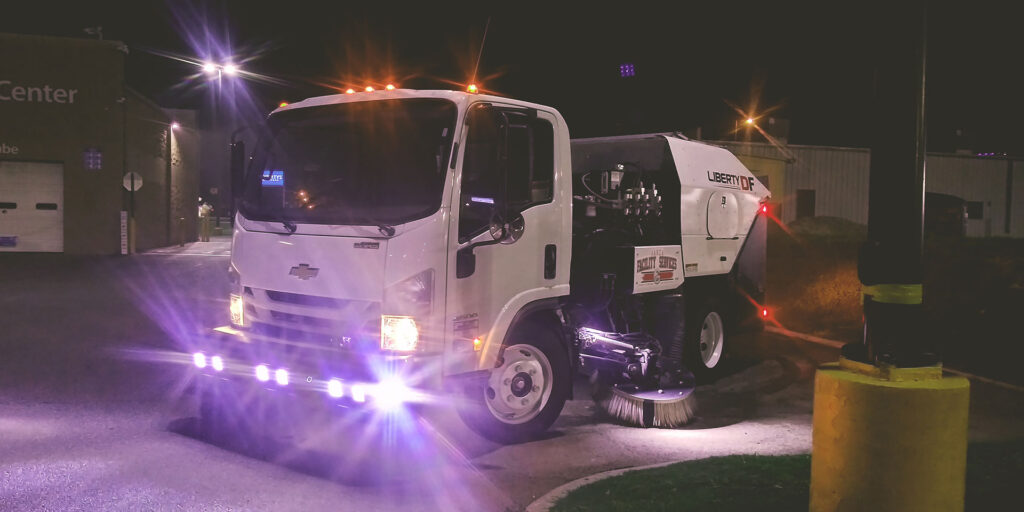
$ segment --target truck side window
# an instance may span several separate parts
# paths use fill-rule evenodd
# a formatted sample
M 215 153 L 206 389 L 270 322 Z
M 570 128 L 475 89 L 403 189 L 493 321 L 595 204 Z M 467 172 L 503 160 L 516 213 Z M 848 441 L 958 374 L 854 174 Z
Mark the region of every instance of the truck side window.
M 511 210 L 520 212 L 532 206 L 550 202 L 553 196 L 554 156 L 554 135 L 551 123 L 543 119 L 535 118 L 531 119 L 525 115 L 510 115 L 509 182 L 508 196 Z
M 507 191 L 510 211 L 520 212 L 532 206 L 550 202 L 553 198 L 554 156 L 554 134 L 552 124 L 545 120 L 529 116 L 519 111 L 505 111 L 509 121 L 508 176 Z M 476 109 L 469 114 L 460 203 L 459 242 L 465 242 L 489 227 L 494 208 L 496 196 L 501 193 L 498 181 L 497 154 L 500 131 L 496 121 L 483 109 Z
M 486 108 L 475 108 L 469 112 L 467 120 L 467 134 L 462 175 L 460 202 L 459 233 L 460 243 L 465 242 L 488 228 L 495 208 L 495 201 L 500 191 L 498 180 L 498 150 L 499 126 Z

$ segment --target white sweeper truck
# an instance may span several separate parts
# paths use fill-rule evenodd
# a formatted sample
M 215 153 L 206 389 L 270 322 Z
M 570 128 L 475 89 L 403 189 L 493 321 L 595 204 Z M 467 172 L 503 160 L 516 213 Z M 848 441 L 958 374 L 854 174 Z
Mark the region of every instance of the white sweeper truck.
M 230 326 L 219 327 L 190 354 L 198 375 L 201 425 L 212 429 L 228 407 L 226 396 L 272 397 L 338 412 L 454 404 L 470 428 L 502 444 L 529 440 L 549 429 L 572 394 L 574 376 L 582 372 L 594 382 L 594 398 L 616 419 L 643 427 L 675 427 L 694 417 L 694 384 L 713 378 L 736 335 L 761 329 L 765 289 L 766 202 L 770 192 L 727 150 L 671 133 L 571 140 L 564 118 L 551 107 L 483 94 L 398 89 L 310 98 L 275 109 L 250 156 L 240 142 L 233 147 L 232 166 L 237 205 L 230 263 Z

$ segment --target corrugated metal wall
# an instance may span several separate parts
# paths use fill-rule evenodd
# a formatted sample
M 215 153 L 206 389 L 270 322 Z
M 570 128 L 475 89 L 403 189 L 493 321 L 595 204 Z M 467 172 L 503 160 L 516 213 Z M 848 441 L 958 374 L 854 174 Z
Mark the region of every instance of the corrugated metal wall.
M 816 216 L 835 216 L 863 224 L 867 223 L 870 154 L 870 149 L 815 146 L 788 145 L 781 149 L 766 143 L 751 143 L 728 141 L 713 141 L 737 154 L 786 160 L 785 190 L 772 190 L 773 200 L 782 202 L 782 220 L 787 223 L 796 219 L 796 192 L 802 189 L 815 191 L 814 212 Z M 1024 161 L 986 158 L 953 154 L 929 154 L 927 158 L 926 179 L 926 191 L 953 195 L 972 202 L 982 202 L 984 218 L 968 220 L 968 236 L 1007 236 L 1024 237 Z M 1007 204 L 1007 186 L 1011 187 L 1012 202 Z M 1007 230 L 1007 207 L 1010 208 L 1011 223 Z

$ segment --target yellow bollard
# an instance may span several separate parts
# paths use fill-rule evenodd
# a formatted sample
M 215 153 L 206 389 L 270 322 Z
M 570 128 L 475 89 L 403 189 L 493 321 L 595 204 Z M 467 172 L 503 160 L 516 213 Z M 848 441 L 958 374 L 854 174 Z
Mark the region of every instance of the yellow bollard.
M 878 367 L 841 358 L 839 362 L 823 366 L 816 372 L 814 400 L 810 508 L 811 512 L 834 511 L 962 511 L 964 504 L 969 386 L 967 379 L 956 377 L 942 377 L 941 367 L 911 368 Z

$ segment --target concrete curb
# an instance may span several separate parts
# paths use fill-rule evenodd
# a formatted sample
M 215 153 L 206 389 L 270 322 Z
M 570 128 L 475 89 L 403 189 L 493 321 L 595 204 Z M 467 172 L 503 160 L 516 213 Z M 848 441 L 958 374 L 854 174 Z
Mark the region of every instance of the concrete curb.
M 541 512 L 549 510 L 558 501 L 577 488 L 608 478 L 620 475 L 630 471 L 657 468 L 673 464 L 698 460 L 716 456 L 711 455 L 694 459 L 684 459 L 646 465 L 622 468 L 603 472 L 583 477 L 564 484 L 550 491 L 539 498 L 526 507 L 526 512 Z M 771 382 L 778 377 L 775 373 L 781 373 L 781 366 L 776 360 L 767 360 L 736 375 L 746 374 L 746 378 L 759 386 L 763 386 Z M 725 386 L 735 388 L 736 384 L 728 384 Z M 723 392 L 737 392 L 737 389 L 727 390 Z M 738 392 L 745 392 L 741 388 Z
M 617 476 L 631 471 L 658 468 L 682 462 L 689 462 L 690 460 L 673 461 L 611 470 L 580 478 L 557 487 L 535 500 L 526 507 L 526 512 L 544 512 L 550 510 L 556 502 L 568 495 L 571 491 L 586 485 L 605 479 Z M 840 348 L 847 343 L 802 333 L 775 326 L 766 326 L 765 331 L 792 338 L 835 348 Z M 944 371 L 978 381 L 1019 392 L 1024 392 L 1024 387 L 999 381 L 944 367 Z
M 680 460 L 647 465 L 623 468 L 611 470 L 577 479 L 562 485 L 545 494 L 531 503 L 525 508 L 526 512 L 545 512 L 551 509 L 555 503 L 566 496 L 572 491 L 583 486 L 608 478 L 620 475 L 631 471 L 658 468 L 682 462 L 689 462 L 689 460 Z

